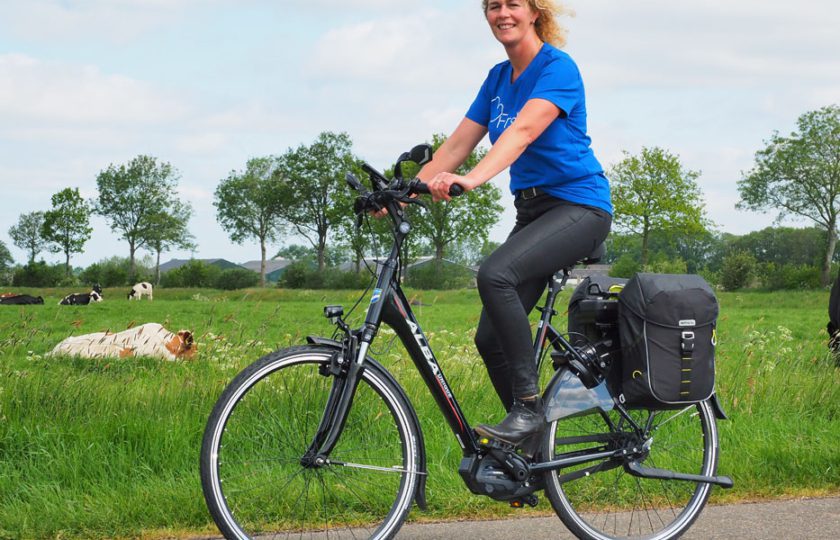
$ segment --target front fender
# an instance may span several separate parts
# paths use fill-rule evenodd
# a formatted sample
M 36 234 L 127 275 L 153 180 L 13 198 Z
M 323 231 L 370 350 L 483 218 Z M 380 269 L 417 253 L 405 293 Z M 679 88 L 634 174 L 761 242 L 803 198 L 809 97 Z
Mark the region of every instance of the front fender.
M 414 408 L 404 390 L 388 370 L 374 359 L 367 355 L 365 363 L 368 369 L 374 369 L 396 389 L 402 399 L 409 405 L 408 410 L 409 416 L 418 438 L 419 463 L 420 471 L 418 486 L 415 498 L 418 507 L 422 510 L 427 510 L 426 488 L 427 470 L 425 445 L 424 438 L 420 423 Z M 307 336 L 306 340 L 309 344 L 325 346 L 335 348 L 340 350 L 343 346 L 340 342 L 333 339 L 317 336 Z

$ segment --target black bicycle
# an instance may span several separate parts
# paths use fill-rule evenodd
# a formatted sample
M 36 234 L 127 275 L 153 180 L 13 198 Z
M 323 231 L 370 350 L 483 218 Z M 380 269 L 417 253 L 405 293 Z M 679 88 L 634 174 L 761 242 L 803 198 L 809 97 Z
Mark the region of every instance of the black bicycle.
M 458 471 L 471 492 L 518 506 L 536 504 L 535 492 L 542 490 L 565 525 L 579 538 L 600 539 L 625 538 L 666 539 L 679 537 L 700 514 L 714 484 L 731 487 L 731 479 L 716 475 L 718 448 L 716 417 L 725 417 L 714 399 L 678 410 L 628 410 L 613 395 L 608 379 L 612 358 L 587 342 L 574 345 L 551 325 L 555 301 L 570 275 L 568 268 L 551 277 L 534 345 L 538 365 L 550 358 L 553 374 L 545 389 L 546 429 L 536 454 L 477 437 L 470 426 L 400 286 L 402 243 L 412 228 L 402 206 L 423 203 L 413 195 L 429 192 L 422 182 L 402 179 L 401 164 L 411 160 L 421 165 L 431 160 L 431 147 L 422 144 L 399 158 L 391 181 L 365 163 L 373 190 L 369 191 L 349 173 L 347 183 L 359 193 L 354 210 L 360 218 L 368 212 L 386 207 L 393 225 L 393 245 L 389 256 L 379 265 L 364 325 L 350 329 L 340 306 L 327 306 L 323 313 L 337 325 L 339 339 L 308 337 L 308 344 L 271 353 L 244 369 L 225 389 L 208 420 L 201 450 L 201 478 L 204 495 L 213 519 L 226 538 L 280 537 L 311 538 L 392 538 L 400 528 L 414 502 L 425 510 L 426 456 L 421 425 L 405 392 L 387 369 L 368 354 L 383 322 L 392 328 L 408 352 L 449 425 L 464 454 Z

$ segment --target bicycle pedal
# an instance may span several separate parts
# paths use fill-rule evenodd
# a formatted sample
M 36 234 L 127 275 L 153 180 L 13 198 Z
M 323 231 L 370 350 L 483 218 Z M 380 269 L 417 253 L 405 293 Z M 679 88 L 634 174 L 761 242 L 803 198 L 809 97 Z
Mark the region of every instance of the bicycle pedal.
M 501 440 L 493 439 L 485 437 L 480 437 L 478 441 L 480 446 L 491 449 L 496 449 L 501 450 L 505 452 L 516 452 L 516 446 Z
M 514 500 L 509 503 L 512 508 L 524 508 L 526 505 L 532 507 L 532 508 L 537 506 L 539 501 L 538 497 L 534 494 L 530 494 Z

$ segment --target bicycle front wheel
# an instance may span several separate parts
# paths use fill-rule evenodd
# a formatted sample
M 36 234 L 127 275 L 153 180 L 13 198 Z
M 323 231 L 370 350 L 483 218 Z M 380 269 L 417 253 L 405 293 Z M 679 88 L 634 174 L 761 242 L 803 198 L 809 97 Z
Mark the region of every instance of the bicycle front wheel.
M 699 515 L 707 501 L 711 490 L 711 484 L 688 481 L 640 478 L 627 473 L 621 461 L 606 461 L 599 464 L 590 463 L 546 474 L 546 493 L 555 511 L 564 523 L 578 538 L 594 540 L 630 539 L 663 540 L 677 538 L 687 530 Z M 636 410 L 628 412 L 637 424 L 647 428 L 640 438 L 616 411 L 563 419 L 550 423 L 543 447 L 543 454 L 548 461 L 562 454 L 584 451 L 600 446 L 613 450 L 634 436 L 645 453 L 636 457 L 645 467 L 665 469 L 681 473 L 715 475 L 718 456 L 718 438 L 714 414 L 708 401 L 679 410 L 661 411 Z M 579 469 L 581 477 L 561 483 L 561 476 Z
M 226 538 L 248 538 L 265 535 L 272 538 L 390 538 L 396 533 L 408 513 L 417 488 L 419 442 L 406 400 L 381 367 L 370 363 L 363 372 L 344 430 L 327 463 L 318 467 L 302 465 L 301 459 L 311 442 L 321 420 L 334 378 L 321 366 L 328 366 L 335 349 L 310 345 L 279 351 L 256 361 L 233 380 L 217 402 L 206 427 L 201 453 L 201 480 L 206 502 L 217 525 Z

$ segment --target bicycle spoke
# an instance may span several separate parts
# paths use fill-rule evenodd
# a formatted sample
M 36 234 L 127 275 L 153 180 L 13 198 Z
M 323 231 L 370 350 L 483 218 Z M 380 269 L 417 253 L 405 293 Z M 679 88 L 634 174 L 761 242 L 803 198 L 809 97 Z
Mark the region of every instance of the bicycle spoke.
M 547 493 L 558 514 L 567 526 L 583 538 L 609 539 L 617 537 L 636 539 L 658 535 L 662 531 L 675 531 L 667 534 L 674 535 L 688 527 L 705 503 L 709 490 L 696 482 L 647 478 L 627 474 L 622 467 L 604 471 L 591 471 L 589 476 L 557 486 L 551 481 L 547 482 Z M 715 465 L 706 460 L 715 442 L 708 438 L 714 418 L 707 405 L 673 411 L 628 411 L 641 427 L 651 426 L 652 439 L 646 440 L 632 430 L 630 423 L 613 410 L 616 420 L 614 424 L 594 414 L 553 423 L 550 427 L 557 443 L 548 457 L 577 450 L 587 442 L 612 432 L 616 444 L 639 449 L 631 458 L 646 463 L 648 467 L 698 474 L 713 474 Z M 566 470 L 560 470 L 553 474 L 563 474 Z

